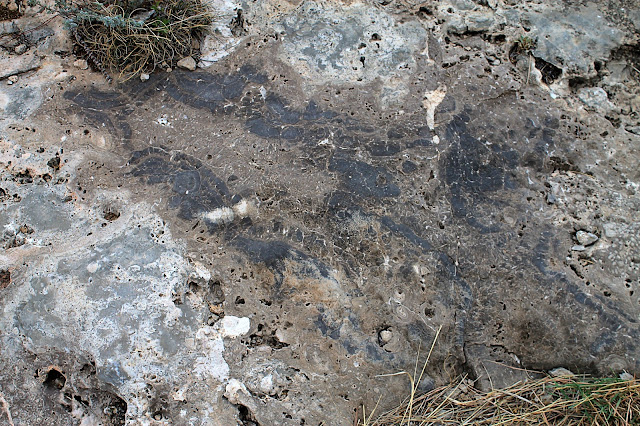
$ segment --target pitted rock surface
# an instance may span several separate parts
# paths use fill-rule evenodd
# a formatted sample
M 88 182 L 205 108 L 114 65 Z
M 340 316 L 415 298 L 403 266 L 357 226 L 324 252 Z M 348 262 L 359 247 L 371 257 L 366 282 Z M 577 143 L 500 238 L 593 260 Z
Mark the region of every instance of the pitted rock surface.
M 148 80 L 109 85 L 88 71 L 69 68 L 47 83 L 33 74 L 31 86 L 3 88 L 2 142 L 0 217 L 4 227 L 0 260 L 0 390 L 15 424 L 137 424 L 250 425 L 353 424 L 361 406 L 383 410 L 405 398 L 407 378 L 388 374 L 414 370 L 438 335 L 420 390 L 426 390 L 468 373 L 480 388 L 508 385 L 526 376 L 523 369 L 546 370 L 561 366 L 583 373 L 640 372 L 637 337 L 639 314 L 638 165 L 637 33 L 630 19 L 613 19 L 614 8 L 591 4 L 565 8 L 529 2 L 431 2 L 273 1 L 239 3 L 250 26 L 229 28 L 204 44 L 220 50 L 203 55 L 204 69 L 153 73 Z M 521 22 L 538 32 L 538 45 L 525 55 L 517 49 Z M 595 15 L 611 28 L 606 37 L 576 29 Z M 570 43 L 556 39 L 560 32 L 594 48 L 575 56 Z M 599 87 L 598 96 L 585 97 L 584 87 Z

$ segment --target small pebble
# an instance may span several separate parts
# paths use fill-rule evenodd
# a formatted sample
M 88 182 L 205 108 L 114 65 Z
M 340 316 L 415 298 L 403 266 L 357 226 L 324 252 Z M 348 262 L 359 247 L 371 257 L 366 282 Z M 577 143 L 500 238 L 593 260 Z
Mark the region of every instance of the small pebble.
M 624 372 L 619 375 L 619 377 L 620 379 L 626 381 L 631 381 L 635 379 L 635 377 L 629 373 L 628 372 Z
M 615 223 L 608 223 L 603 225 L 604 233 L 605 231 L 605 236 L 608 238 L 614 238 L 618 236 L 617 227 Z
M 28 48 L 27 47 L 25 44 L 18 44 L 14 49 L 15 53 L 19 55 L 20 55 L 26 52 Z
M 140 73 L 140 79 L 141 81 L 145 81 L 149 80 L 150 76 L 150 75 L 146 73 L 142 73 L 141 75 Z
M 11 84 L 17 83 L 17 82 L 19 78 L 17 75 L 13 75 L 8 77 L 7 82 L 8 85 L 13 85 Z
M 391 339 L 393 335 L 391 331 L 387 330 L 382 330 L 380 333 L 380 339 L 382 343 L 388 343 Z
M 599 237 L 592 233 L 581 230 L 576 233 L 576 238 L 579 243 L 584 246 L 588 246 L 596 242 L 599 238 Z
M 585 251 L 586 249 L 586 247 L 582 245 L 575 245 L 570 249 L 573 251 Z
M 571 377 L 575 376 L 575 374 L 569 370 L 561 367 L 549 371 L 549 374 L 553 377 Z
M 79 60 L 74 61 L 73 66 L 79 69 L 84 70 L 88 69 L 88 63 L 86 60 L 82 59 L 77 59 Z
M 177 66 L 181 68 L 193 71 L 195 70 L 197 66 L 196 61 L 191 57 L 189 56 L 184 58 L 177 62 Z

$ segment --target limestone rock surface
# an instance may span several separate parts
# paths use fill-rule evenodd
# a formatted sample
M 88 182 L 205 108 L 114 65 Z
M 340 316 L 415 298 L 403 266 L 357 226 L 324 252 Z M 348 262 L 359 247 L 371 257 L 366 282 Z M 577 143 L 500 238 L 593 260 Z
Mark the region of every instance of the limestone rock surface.
M 18 424 L 205 425 L 353 425 L 360 406 L 383 411 L 407 396 L 407 378 L 391 374 L 414 369 L 438 335 L 419 390 L 427 391 L 464 372 L 483 390 L 526 379 L 529 370 L 601 374 L 640 373 L 638 334 L 640 307 L 640 177 L 637 166 L 640 149 L 640 62 L 636 16 L 618 12 L 638 5 L 630 0 L 574 5 L 532 1 L 407 1 L 267 0 L 221 2 L 216 36 L 203 41 L 197 71 L 152 72 L 144 78 L 109 85 L 98 73 L 77 70 L 60 23 L 46 23 L 22 56 L 2 49 L 2 64 L 34 58 L 34 66 L 12 67 L 20 78 L 0 88 L 0 396 L 7 402 L 0 421 Z M 4 34 L 23 31 L 3 22 Z

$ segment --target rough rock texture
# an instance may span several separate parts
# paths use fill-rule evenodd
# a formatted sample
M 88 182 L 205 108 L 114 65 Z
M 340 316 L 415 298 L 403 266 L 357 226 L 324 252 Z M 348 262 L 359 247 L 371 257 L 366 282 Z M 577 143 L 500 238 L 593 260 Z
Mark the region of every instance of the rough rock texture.
M 618 10 L 638 8 L 634 1 L 550 6 L 547 2 L 275 1 L 225 3 L 217 37 L 204 42 L 203 70 L 152 74 L 148 80 L 109 85 L 98 75 L 71 67 L 76 58 L 40 48 L 41 68 L 33 74 L 16 69 L 18 84 L 2 85 L 0 215 L 3 227 L 0 267 L 0 395 L 8 403 L 0 418 L 18 424 L 263 424 L 352 424 L 360 406 L 382 410 L 406 396 L 407 377 L 379 375 L 414 369 L 441 330 L 419 389 L 426 390 L 465 372 L 481 387 L 502 386 L 527 376 L 523 369 L 548 370 L 561 366 L 578 373 L 640 372 L 638 336 L 640 270 L 638 74 L 638 20 Z M 538 42 L 523 49 L 524 36 Z

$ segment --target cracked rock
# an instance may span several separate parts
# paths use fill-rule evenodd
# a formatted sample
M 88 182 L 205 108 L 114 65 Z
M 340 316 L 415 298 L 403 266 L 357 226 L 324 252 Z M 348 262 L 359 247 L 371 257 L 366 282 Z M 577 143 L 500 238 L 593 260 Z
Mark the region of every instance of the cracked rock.
M 597 240 L 598 242 L 599 237 L 592 233 L 581 230 L 576 232 L 576 238 L 580 245 L 585 246 L 585 247 L 594 244 Z

